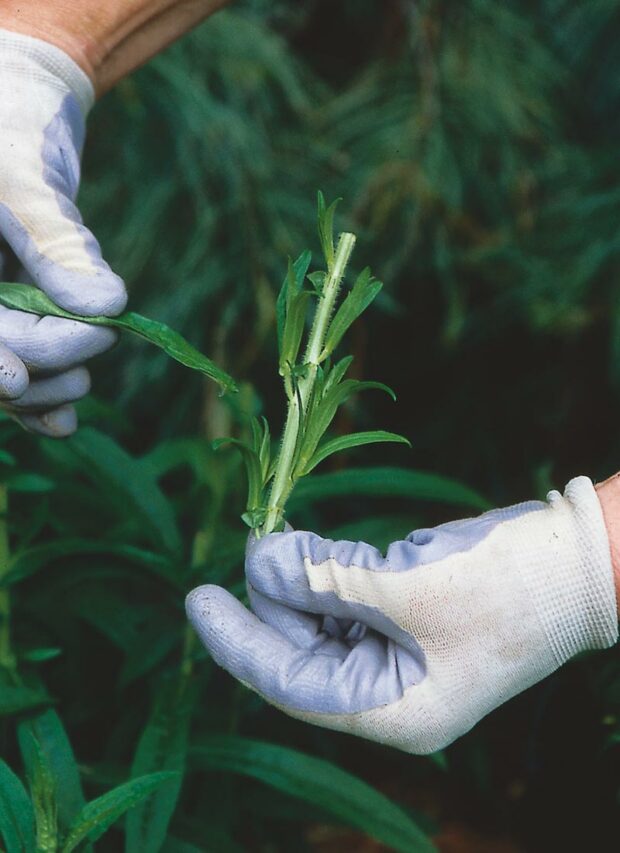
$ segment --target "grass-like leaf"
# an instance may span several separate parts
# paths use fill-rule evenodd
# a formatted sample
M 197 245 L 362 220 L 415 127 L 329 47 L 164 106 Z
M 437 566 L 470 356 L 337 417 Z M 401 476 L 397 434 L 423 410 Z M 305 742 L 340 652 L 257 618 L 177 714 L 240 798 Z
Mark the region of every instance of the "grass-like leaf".
M 339 497 L 399 497 L 419 501 L 428 501 L 470 507 L 480 510 L 491 509 L 491 503 L 475 491 L 459 482 L 434 473 L 387 466 L 383 467 L 355 468 L 322 474 L 315 474 L 305 478 L 298 483 L 290 500 L 290 508 Z
M 7 853 L 31 853 L 36 850 L 35 833 L 35 821 L 33 807 L 23 784 L 4 761 L 0 760 L 0 831 Z
M 142 776 L 121 785 L 92 801 L 82 808 L 75 820 L 61 849 L 61 853 L 70 853 L 85 839 L 94 842 L 104 834 L 114 822 L 130 809 L 135 807 L 160 786 L 178 776 L 177 772 L 158 772 Z
M 179 796 L 187 751 L 189 726 L 194 694 L 180 693 L 176 680 L 164 687 L 157 699 L 151 716 L 140 738 L 132 766 L 132 775 L 139 776 L 156 771 L 178 771 L 176 776 L 160 785 L 154 793 L 126 815 L 126 853 L 158 853 L 166 838 L 169 824 Z
M 376 297 L 383 286 L 381 282 L 373 278 L 367 266 L 358 277 L 353 287 L 340 306 L 331 322 L 325 340 L 323 355 L 328 356 L 334 351 L 353 322 L 366 310 Z
M 15 283 L 0 282 L 0 304 L 5 307 L 43 316 L 54 316 L 75 320 L 93 325 L 107 326 L 130 332 L 141 337 L 164 351 L 169 356 L 178 362 L 207 376 L 219 384 L 223 391 L 238 391 L 237 386 L 232 377 L 196 349 L 179 334 L 162 322 L 152 320 L 134 312 L 126 312 L 116 317 L 83 317 L 61 309 L 44 293 L 34 286 Z
M 294 278 L 291 282 L 290 265 L 288 270 L 276 302 L 276 312 L 278 343 L 279 351 L 282 352 L 282 343 L 286 318 L 287 298 L 291 283 L 293 283 L 296 291 L 301 290 L 305 278 L 312 258 L 311 252 L 306 250 L 300 255 L 292 265 Z
M 85 803 L 77 763 L 65 729 L 55 710 L 51 709 L 20 724 L 18 730 L 20 747 L 28 775 L 32 778 L 35 774 L 35 765 L 42 754 L 55 782 L 55 799 L 60 827 L 67 829 Z
M 331 455 L 338 452 L 374 443 L 391 442 L 404 444 L 410 447 L 411 443 L 404 437 L 398 434 L 380 430 L 353 433 L 337 437 L 321 444 L 304 468 L 303 475 L 308 474 L 321 462 Z
M 48 695 L 41 690 L 23 686 L 18 686 L 0 685 L 0 716 L 5 716 L 39 707 L 51 701 Z
M 211 770 L 239 773 L 256 779 L 302 801 L 313 804 L 347 825 L 359 829 L 395 850 L 405 853 L 430 853 L 436 848 L 409 816 L 384 795 L 361 780 L 328 761 L 310 756 L 292 749 L 269 743 L 233 736 L 220 735 L 204 739 L 192 752 L 198 766 Z

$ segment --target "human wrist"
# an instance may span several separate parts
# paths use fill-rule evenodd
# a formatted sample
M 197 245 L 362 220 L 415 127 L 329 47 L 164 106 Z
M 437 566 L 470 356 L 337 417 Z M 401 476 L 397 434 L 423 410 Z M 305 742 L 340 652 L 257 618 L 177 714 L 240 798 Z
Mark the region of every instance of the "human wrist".
M 608 536 L 614 579 L 618 611 L 620 615 L 620 471 L 595 487 L 602 511 Z
M 43 0 L 26 3 L 21 0 L 4 0 L 0 9 L 0 28 L 40 39 L 57 47 L 68 55 L 89 77 L 97 94 L 101 94 L 230 0 L 109 0 L 105 4 L 98 0 Z

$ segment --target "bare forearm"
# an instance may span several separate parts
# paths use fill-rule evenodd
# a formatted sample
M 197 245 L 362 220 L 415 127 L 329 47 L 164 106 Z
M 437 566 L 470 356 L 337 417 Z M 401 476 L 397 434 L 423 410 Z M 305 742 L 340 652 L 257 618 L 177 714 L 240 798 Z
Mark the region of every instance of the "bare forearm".
M 602 509 L 609 540 L 615 584 L 618 609 L 620 614 L 620 471 L 607 480 L 595 487 Z
M 230 0 L 107 0 L 3 0 L 0 10 L 0 27 L 36 37 L 51 42 L 69 54 L 91 78 L 98 94 L 105 92 L 121 79 L 225 4 Z

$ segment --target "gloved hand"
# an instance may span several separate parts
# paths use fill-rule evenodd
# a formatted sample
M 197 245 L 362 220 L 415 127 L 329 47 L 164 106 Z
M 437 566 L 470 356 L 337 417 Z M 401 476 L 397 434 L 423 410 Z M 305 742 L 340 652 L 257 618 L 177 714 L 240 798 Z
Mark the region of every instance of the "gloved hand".
M 431 753 L 452 742 L 498 705 L 542 679 L 580 651 L 611 646 L 618 637 L 616 601 L 608 539 L 598 498 L 589 479 L 580 476 L 569 483 L 563 496 L 551 491 L 547 503 L 531 502 L 411 533 L 406 540 L 392 544 L 385 557 L 365 543 L 333 542 L 307 532 L 286 532 L 250 541 L 245 564 L 252 614 L 225 590 L 215 586 L 200 586 L 187 597 L 187 609 L 190 620 L 215 661 L 280 709 L 304 721 L 357 735 L 417 754 Z
M 80 179 L 80 156 L 85 134 L 85 118 L 94 100 L 93 86 L 85 73 L 60 49 L 41 40 L 0 29 L 0 237 L 8 243 L 34 283 L 63 308 L 83 316 L 120 313 L 127 303 L 124 285 L 103 260 L 96 240 L 84 226 L 74 203 Z M 110 348 L 116 340 L 113 330 L 52 317 L 42 318 L 0 307 L 0 398 L 2 406 L 31 429 L 52 436 L 69 435 L 76 427 L 75 411 L 70 404 L 88 392 L 90 381 L 82 362 Z M 0 251 L 0 281 L 7 273 L 7 251 Z

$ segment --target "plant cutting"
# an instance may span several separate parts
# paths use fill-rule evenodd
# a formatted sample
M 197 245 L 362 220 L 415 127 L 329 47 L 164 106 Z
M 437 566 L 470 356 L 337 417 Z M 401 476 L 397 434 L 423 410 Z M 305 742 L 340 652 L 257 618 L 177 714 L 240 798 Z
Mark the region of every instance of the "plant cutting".
M 250 443 L 234 438 L 221 438 L 214 442 L 215 448 L 232 442 L 241 452 L 247 473 L 248 495 L 246 510 L 242 517 L 258 538 L 284 529 L 286 504 L 297 482 L 325 459 L 340 451 L 377 442 L 411 443 L 403 436 L 382 430 L 365 431 L 331 438 L 325 437 L 339 408 L 356 392 L 373 389 L 385 391 L 395 400 L 394 392 L 381 382 L 345 378 L 353 360 L 353 356 L 345 356 L 333 362 L 333 356 L 346 332 L 375 299 L 383 285 L 366 268 L 358 275 L 344 299 L 339 298 L 356 239 L 355 234 L 344 232 L 334 241 L 334 217 L 338 200 L 327 206 L 323 194 L 318 192 L 318 234 L 326 268 L 309 273 L 312 256 L 305 250 L 294 263 L 289 259 L 287 274 L 276 302 L 279 366 L 287 402 L 287 414 L 277 454 L 271 458 L 271 431 L 266 419 L 251 418 L 251 439 Z M 312 316 L 308 327 L 307 320 L 309 312 Z

